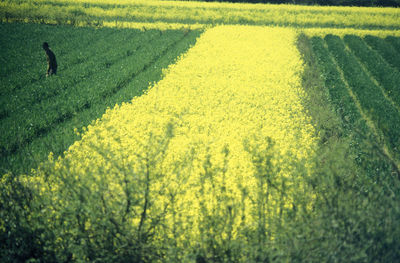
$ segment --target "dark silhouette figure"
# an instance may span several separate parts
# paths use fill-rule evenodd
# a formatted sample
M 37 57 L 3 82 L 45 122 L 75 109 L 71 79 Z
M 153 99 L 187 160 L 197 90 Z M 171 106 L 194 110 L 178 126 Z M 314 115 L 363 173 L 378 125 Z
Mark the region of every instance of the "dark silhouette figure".
M 48 64 L 46 73 L 46 77 L 57 73 L 57 64 L 55 54 L 51 51 L 47 42 L 44 42 L 43 45 L 43 49 L 44 49 L 46 53 L 47 63 Z

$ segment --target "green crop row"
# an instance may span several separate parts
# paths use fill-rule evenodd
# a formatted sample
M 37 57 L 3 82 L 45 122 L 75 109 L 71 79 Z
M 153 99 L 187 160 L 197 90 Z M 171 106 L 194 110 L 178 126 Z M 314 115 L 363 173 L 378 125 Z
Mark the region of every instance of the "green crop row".
M 75 50 L 80 50 L 91 44 L 94 39 L 103 37 L 113 32 L 111 29 L 105 29 L 100 31 L 92 28 L 83 28 L 79 31 L 74 31 L 72 27 L 63 27 L 65 30 L 60 30 L 53 26 L 45 26 L 39 27 L 33 24 L 25 26 L 22 24 L 0 24 L 0 28 L 2 35 L 6 39 L 2 47 L 3 52 L 0 55 L 6 63 L 1 69 L 1 76 L 6 77 L 4 83 L 1 83 L 2 87 L 6 86 L 6 90 L 14 88 L 19 85 L 21 87 L 25 83 L 29 83 L 43 77 L 46 69 L 46 61 L 42 45 L 43 42 L 48 42 L 51 48 L 56 52 L 57 58 L 62 57 Z M 68 39 L 68 41 L 59 41 L 62 39 Z M 59 64 L 62 68 L 63 63 Z M 56 42 L 56 46 L 52 45 Z M 74 45 L 69 44 L 74 42 Z
M 19 110 L 11 117 L 1 120 L 1 158 L 0 165 L 2 172 L 9 171 L 28 172 L 30 168 L 34 167 L 46 158 L 50 151 L 58 155 L 62 154 L 78 137 L 74 132 L 74 128 L 81 128 L 88 125 L 91 121 L 101 117 L 107 107 L 112 107 L 117 103 L 121 103 L 141 94 L 148 86 L 150 82 L 156 81 L 161 78 L 162 68 L 166 67 L 180 54 L 186 50 L 193 44 L 200 32 L 196 31 L 187 32 L 179 31 L 164 31 L 152 30 L 144 32 L 136 30 L 131 30 L 135 36 L 124 44 L 126 49 L 115 48 L 108 50 L 97 50 L 100 54 L 92 58 L 91 63 L 82 62 L 71 67 L 67 70 L 73 75 L 73 69 L 76 69 L 76 74 L 83 70 L 85 65 L 96 67 L 93 73 L 88 75 L 81 72 L 84 78 L 77 77 L 75 84 L 68 86 L 56 95 L 43 100 L 38 103 L 32 101 L 32 105 L 27 105 L 24 110 Z M 60 71 L 59 75 L 50 77 L 46 80 L 50 83 L 48 87 L 56 90 L 61 87 L 62 82 L 71 83 L 69 78 Z
M 367 130 L 366 125 L 361 116 L 357 108 L 346 87 L 346 85 L 341 78 L 340 74 L 335 64 L 330 55 L 329 50 L 325 47 L 325 43 L 323 39 L 319 37 L 313 37 L 311 40 L 313 50 L 316 55 L 317 61 L 321 69 L 323 79 L 325 80 L 325 84 L 329 92 L 331 101 L 335 107 L 336 110 L 339 116 L 341 116 L 343 122 L 347 130 L 351 130 L 354 128 L 354 124 L 358 123 L 358 127 L 364 132 L 368 131 Z
M 400 38 L 391 36 L 389 36 L 386 38 L 386 42 L 387 40 L 395 49 L 399 54 L 400 52 Z
M 335 58 L 342 71 L 347 82 L 359 101 L 363 111 L 375 124 L 382 134 L 389 145 L 393 153 L 398 153 L 397 145 L 400 145 L 400 116 L 397 110 L 385 97 L 382 93 L 382 91 L 373 81 L 358 62 L 354 54 L 347 51 L 343 40 L 336 36 L 331 35 L 327 35 L 325 39 L 330 51 Z
M 356 36 L 349 35 L 344 37 L 345 42 L 351 50 L 384 89 L 387 96 L 391 98 L 395 102 L 398 107 L 400 106 L 400 91 L 398 87 L 400 83 L 400 72 L 394 69 L 384 60 L 380 54 L 368 47 L 368 46 L 361 38 Z M 397 51 L 391 55 L 394 58 L 400 59 L 397 55 Z
M 145 33 L 138 32 L 132 33 L 122 31 L 120 35 L 112 35 L 114 39 L 112 42 L 107 38 L 103 41 L 98 41 L 93 45 L 86 49 L 75 52 L 70 52 L 70 56 L 62 57 L 59 59 L 65 66 L 59 68 L 59 75 L 55 78 L 49 78 L 45 80 L 35 82 L 28 86 L 15 91 L 2 101 L 0 109 L 0 115 L 12 117 L 25 109 L 29 109 L 33 105 L 67 91 L 70 87 L 74 86 L 96 74 L 101 74 L 115 63 L 131 54 L 142 45 L 147 45 L 155 36 L 159 36 L 161 32 L 155 31 Z M 107 40 L 109 44 L 106 44 Z
M 388 158 L 382 154 L 378 139 L 370 127 L 370 123 L 360 110 L 360 104 L 349 86 L 343 71 L 338 64 L 334 55 L 329 50 L 325 39 L 317 36 L 307 40 L 303 35 L 298 49 L 304 54 L 305 67 L 302 85 L 310 98 L 306 105 L 310 105 L 309 112 L 321 138 L 317 152 L 316 172 L 314 171 L 310 181 L 315 199 L 310 217 L 304 217 L 301 224 L 291 230 L 303 236 L 308 236 L 298 243 L 300 256 L 306 253 L 306 258 L 298 261 L 322 262 L 390 262 L 397 258 L 398 244 L 398 201 L 399 183 L 396 169 Z M 290 251 L 290 247 L 285 247 L 285 252 Z M 307 46 L 311 46 L 312 52 L 308 51 Z
M 321 72 L 321 76 L 329 93 L 329 98 L 337 113 L 341 117 L 345 135 L 351 138 L 351 148 L 355 157 L 355 161 L 359 167 L 363 169 L 364 173 L 375 180 L 381 180 L 386 177 L 390 173 L 392 165 L 387 159 L 376 152 L 376 145 L 379 144 L 378 139 L 368 125 L 366 121 L 363 117 L 352 96 L 346 80 L 343 75 L 341 69 L 337 64 L 335 59 L 328 49 L 326 41 L 319 37 L 313 37 L 311 40 L 312 49 L 317 61 L 318 66 Z
M 400 53 L 387 41 L 381 38 L 372 36 L 366 36 L 364 39 L 365 42 L 378 53 L 381 55 L 383 59 L 387 61 L 393 68 L 397 69 L 398 72 L 400 72 Z
M 20 70 L 16 69 L 7 73 L 7 81 L 3 83 L 4 92 L 8 94 L 13 94 L 17 91 L 29 87 L 33 84 L 45 83 L 45 77 L 47 64 L 45 55 L 42 49 L 38 54 L 31 55 L 31 58 L 27 59 L 24 66 Z M 51 48 L 54 52 L 56 56 L 58 64 L 58 71 L 63 72 L 74 64 L 82 63 L 85 59 L 73 61 L 74 55 L 73 57 L 74 50 L 67 50 L 62 47 L 62 44 L 55 41 L 51 41 L 53 42 L 49 42 Z M 76 50 L 80 50 L 83 54 L 84 52 L 81 51 L 86 49 L 77 45 Z M 91 35 L 86 38 L 89 40 L 98 39 L 92 35 Z M 85 40 L 85 36 L 80 39 L 76 39 L 79 41 Z M 25 59 L 28 56 L 22 55 Z M 11 61 L 10 64 L 17 64 Z M 103 38 L 101 35 L 99 39 Z M 74 41 L 72 38 L 70 42 Z
M 358 135 L 363 134 L 370 138 L 371 132 L 365 121 L 362 117 L 353 99 L 350 94 L 335 62 L 326 46 L 325 41 L 319 37 L 313 37 L 311 40 L 311 46 L 316 57 L 317 63 L 321 72 L 321 76 L 325 83 L 325 86 L 329 93 L 329 98 L 337 113 L 341 118 L 345 134 L 344 136 L 352 136 L 352 147 L 354 151 L 356 163 L 368 173 L 371 171 L 376 171 L 376 165 L 369 163 L 369 157 L 365 150 L 361 149 L 360 147 L 363 143 L 363 139 Z

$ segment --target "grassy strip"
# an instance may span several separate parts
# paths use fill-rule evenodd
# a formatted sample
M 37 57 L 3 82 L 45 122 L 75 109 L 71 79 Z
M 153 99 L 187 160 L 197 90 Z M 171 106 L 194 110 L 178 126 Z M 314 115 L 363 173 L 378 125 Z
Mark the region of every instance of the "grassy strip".
M 305 101 L 306 108 L 313 118 L 313 123 L 322 136 L 319 145 L 316 157 L 316 171 L 309 181 L 316 197 L 312 212 L 290 230 L 301 235 L 294 238 L 294 244 L 302 244 L 300 250 L 290 249 L 286 251 L 295 255 L 297 259 L 304 257 L 302 261 L 314 262 L 323 261 L 342 261 L 355 262 L 375 260 L 380 261 L 386 261 L 396 257 L 398 244 L 392 241 L 393 236 L 397 240 L 397 227 L 393 220 L 398 221 L 397 198 L 391 193 L 399 191 L 400 187 L 398 178 L 393 169 L 391 162 L 377 150 L 373 143 L 374 137 L 360 113 L 348 90 L 347 84 L 335 63 L 322 38 L 316 37 L 309 39 L 304 36 L 300 36 L 298 46 L 303 55 L 305 66 L 303 77 L 303 85 L 307 94 Z M 380 223 L 387 220 L 391 222 L 387 225 Z
M 366 72 L 364 72 L 354 55 L 348 52 L 343 42 L 339 37 L 328 35 L 325 38 L 330 50 L 340 66 L 349 85 L 360 102 L 362 109 L 378 128 L 383 135 L 388 144 L 390 150 L 397 160 L 399 156 L 397 147 L 400 143 L 400 116 L 397 110 L 384 96 L 380 88 L 375 85 Z
M 378 37 L 368 35 L 364 37 L 364 41 L 372 48 L 383 57 L 386 61 L 388 63 L 399 72 L 400 72 L 400 53 L 389 43 L 383 39 Z
M 2 24 L 1 28 L 11 27 L 13 37 L 4 45 L 5 49 L 3 54 L 8 60 L 2 72 L 7 78 L 6 86 L 16 86 L 14 85 L 25 86 L 19 79 L 31 81 L 31 79 L 36 79 L 43 77 L 46 67 L 46 61 L 42 47 L 42 42 L 48 42 L 58 58 L 61 59 L 60 67 L 66 66 L 63 62 L 66 54 L 80 50 L 95 42 L 97 38 L 100 39 L 113 31 L 109 29 L 101 30 L 97 30 L 93 28 L 80 28 L 80 30 L 76 30 L 72 27 L 64 26 L 46 26 L 34 24 Z
M 323 39 L 319 37 L 312 37 L 311 40 L 311 44 L 314 52 L 316 56 L 317 63 L 321 66 L 321 77 L 325 80 L 325 84 L 329 93 L 330 100 L 333 104 L 338 115 L 341 116 L 345 129 L 347 130 L 347 134 L 349 134 L 356 123 L 363 133 L 366 131 L 366 126 L 361 119 L 362 119 L 355 105 L 346 88 L 346 84 L 342 80 L 339 73 L 336 68 L 330 56 L 329 51 L 325 48 Z
M 395 48 L 400 55 L 400 39 L 399 37 L 389 36 L 385 39 L 385 40 L 390 43 L 393 46 L 394 50 Z
M 298 39 L 297 46 L 302 55 L 305 65 L 304 71 L 302 77 L 302 85 L 307 95 L 303 99 L 305 107 L 312 117 L 313 123 L 320 139 L 319 148 L 329 147 L 334 143 L 350 136 L 350 123 L 353 125 L 358 122 L 360 116 L 357 114 L 357 110 L 348 94 L 344 83 L 342 82 L 338 73 L 330 60 L 328 51 L 324 47 L 322 39 L 317 37 L 309 38 L 305 35 L 301 34 Z
M 327 100 L 333 105 L 336 113 L 341 119 L 341 124 L 336 127 L 338 133 L 343 133 L 339 136 L 338 141 L 344 141 L 348 140 L 347 144 L 351 145 L 351 151 L 354 156 L 354 161 L 368 176 L 376 179 L 382 176 L 378 171 L 384 174 L 391 169 L 387 161 L 375 161 L 374 153 L 371 157 L 371 147 L 376 140 L 373 133 L 369 128 L 365 120 L 361 114 L 349 90 L 345 81 L 342 77 L 329 51 L 325 45 L 325 41 L 319 37 L 314 37 L 309 40 L 318 66 L 312 71 L 320 72 L 321 77 L 324 81 L 324 85 L 329 95 Z M 323 131 L 327 129 L 322 126 L 321 129 Z
M 10 98 L 4 98 L 0 111 L 5 116 L 7 112 L 9 117 L 13 117 L 25 109 L 29 109 L 34 105 L 39 103 L 44 100 L 48 99 L 67 92 L 74 86 L 79 85 L 80 82 L 103 75 L 112 65 L 132 54 L 142 46 L 148 45 L 153 38 L 160 36 L 160 32 L 156 31 L 149 32 L 145 34 L 140 31 L 128 31 L 124 30 L 118 35 L 113 35 L 115 39 L 104 39 L 110 44 L 106 45 L 102 40 L 99 45 L 94 45 L 89 48 L 71 54 L 70 58 L 65 61 L 59 59 L 64 63 L 68 63 L 68 66 L 60 68 L 57 77 L 47 79 L 27 86 L 14 92 L 8 96 Z M 72 41 L 69 45 L 73 45 Z
M 394 69 L 375 51 L 370 49 L 366 43 L 359 37 L 350 35 L 343 38 L 345 42 L 351 50 L 366 68 L 379 83 L 383 87 L 384 91 L 391 100 L 396 104 L 395 107 L 400 108 L 400 91 L 397 87 L 400 82 L 400 72 Z M 395 57 L 397 55 L 397 51 L 391 56 Z
M 159 81 L 162 77 L 162 71 L 170 64 L 181 54 L 194 44 L 201 31 L 191 31 L 179 42 L 174 46 L 169 49 L 144 69 L 137 74 L 130 82 L 110 96 L 103 97 L 98 103 L 93 103 L 90 108 L 84 109 L 70 119 L 57 125 L 49 132 L 33 139 L 31 143 L 25 145 L 13 154 L 0 159 L 0 166 L 3 171 L 11 171 L 16 174 L 25 173 L 29 173 L 31 168 L 35 168 L 42 162 L 47 159 L 49 152 L 53 152 L 55 156 L 62 155 L 65 150 L 76 140 L 80 138 L 74 131 L 76 127 L 80 132 L 83 127 L 88 126 L 92 121 L 100 118 L 107 108 L 112 107 L 116 104 L 129 101 L 136 96 L 140 96 L 149 87 L 149 83 Z
M 58 65 L 58 73 L 63 72 L 77 64 L 85 62 L 92 55 L 97 55 L 94 51 L 88 52 L 91 48 L 87 47 L 99 48 L 104 47 L 113 43 L 118 43 L 119 36 L 111 29 L 105 30 L 102 35 L 99 30 L 91 29 L 94 31 L 84 32 L 87 30 L 82 30 L 81 32 L 84 36 L 77 37 L 77 39 L 71 38 L 66 38 L 70 41 L 65 41 L 66 35 L 63 34 L 57 38 L 48 41 L 45 34 L 42 39 L 46 40 L 50 45 L 56 56 Z M 46 80 L 45 76 L 47 65 L 43 49 L 40 47 L 41 43 L 36 43 L 37 49 L 30 55 L 22 55 L 15 59 L 9 63 L 17 67 L 23 65 L 23 68 L 9 73 L 4 84 L 4 92 L 14 96 L 18 91 L 23 93 L 26 89 L 47 83 L 49 79 Z M 55 26 L 59 28 L 55 31 L 64 31 L 63 26 Z M 81 30 L 75 30 L 79 32 Z
M 355 99 L 345 79 L 340 72 L 323 39 L 318 37 L 314 37 L 310 39 L 314 55 L 319 67 L 313 71 L 321 72 L 321 78 L 324 80 L 326 89 L 329 93 L 328 101 L 333 104 L 337 115 L 341 117 L 343 132 L 343 136 L 348 138 L 352 153 L 355 155 L 354 159 L 358 167 L 362 168 L 364 173 L 375 180 L 381 180 L 387 176 L 393 168 L 391 163 L 382 152 L 378 139 L 370 128 L 356 103 Z M 340 131 L 342 129 L 336 128 Z

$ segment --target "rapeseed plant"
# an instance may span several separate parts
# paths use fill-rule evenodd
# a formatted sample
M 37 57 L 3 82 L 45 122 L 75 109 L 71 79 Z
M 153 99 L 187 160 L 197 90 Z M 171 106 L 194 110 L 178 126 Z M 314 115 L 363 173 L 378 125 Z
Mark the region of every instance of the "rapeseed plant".
M 258 4 L 221 3 L 170 1 L 153 1 L 131 0 L 115 2 L 108 0 L 101 1 L 89 0 L 58 0 L 48 1 L 41 0 L 37 1 L 25 1 L 21 3 L 15 3 L 1 2 L 0 6 L 3 11 L 0 16 L 5 21 L 21 20 L 46 22 L 51 23 L 71 23 L 75 25 L 101 25 L 105 22 L 115 24 L 129 22 L 159 22 L 197 24 L 240 24 L 263 25 L 274 25 L 298 27 L 317 27 L 379 29 L 386 29 L 395 30 L 399 28 L 399 11 L 395 8 L 336 7 L 286 5 Z

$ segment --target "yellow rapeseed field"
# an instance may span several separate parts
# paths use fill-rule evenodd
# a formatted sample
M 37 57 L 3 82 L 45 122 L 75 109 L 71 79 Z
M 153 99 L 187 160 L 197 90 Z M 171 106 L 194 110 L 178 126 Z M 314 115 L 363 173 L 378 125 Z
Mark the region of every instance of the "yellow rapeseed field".
M 148 23 L 157 22 L 163 22 L 177 24 L 239 24 L 302 27 L 345 28 L 399 30 L 400 26 L 400 12 L 398 8 L 335 7 L 262 4 L 196 2 L 188 1 L 126 0 L 116 2 L 112 0 L 54 0 L 50 1 L 40 0 L 29 0 L 20 2 L 0 2 L 0 18 L 5 21 L 21 20 L 52 23 L 62 23 L 87 24 L 89 19 L 99 22 L 133 22 L 137 23 L 142 22 Z
M 200 244 L 203 231 L 218 231 L 205 229 L 205 218 L 214 217 L 230 221 L 229 228 L 220 230 L 216 240 L 237 237 L 246 229 L 254 229 L 260 222 L 268 227 L 267 217 L 271 217 L 291 206 L 292 191 L 302 191 L 302 181 L 313 169 L 311 160 L 316 146 L 316 133 L 301 102 L 304 92 L 301 86 L 301 77 L 303 66 L 300 54 L 295 45 L 296 31 L 283 28 L 248 26 L 219 26 L 207 30 L 198 40 L 196 45 L 166 70 L 164 78 L 152 86 L 146 94 L 107 111 L 103 117 L 88 127 L 82 134 L 82 139 L 70 147 L 63 158 L 52 160 L 51 169 L 42 167 L 35 172 L 37 176 L 28 178 L 30 186 L 35 186 L 44 195 L 50 195 L 54 200 L 47 212 L 69 204 L 56 193 L 67 187 L 61 177 L 68 176 L 75 180 L 74 187 L 88 189 L 92 192 L 105 190 L 104 201 L 114 215 L 124 214 L 128 202 L 134 203 L 129 213 L 129 229 L 139 229 L 143 222 L 143 200 L 149 200 L 148 218 L 155 218 L 163 213 L 166 227 L 156 233 L 162 238 L 173 237 L 179 246 Z M 126 188 L 127 182 L 136 182 L 137 192 L 128 195 Z M 85 227 L 89 231 L 93 224 L 86 222 Z

